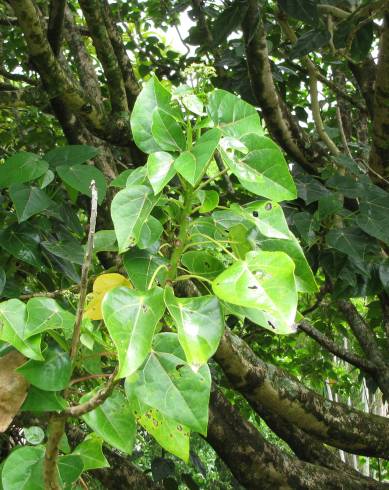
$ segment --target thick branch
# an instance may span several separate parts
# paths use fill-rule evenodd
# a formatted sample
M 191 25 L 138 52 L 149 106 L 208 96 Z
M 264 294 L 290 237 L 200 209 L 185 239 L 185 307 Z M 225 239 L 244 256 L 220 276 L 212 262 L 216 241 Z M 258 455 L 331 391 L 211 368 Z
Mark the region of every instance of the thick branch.
M 135 102 L 136 98 L 140 91 L 140 88 L 135 76 L 132 65 L 122 41 L 120 33 L 112 17 L 112 12 L 108 2 L 104 0 L 104 18 L 108 34 L 115 54 L 117 59 L 124 82 L 128 105 L 131 110 Z
M 341 472 L 332 470 L 306 463 L 286 454 L 266 441 L 252 425 L 244 419 L 234 407 L 218 391 L 213 390 L 211 394 L 209 429 L 207 439 L 219 455 L 229 467 L 240 483 L 246 488 L 251 490 L 298 489 L 334 489 L 352 490 L 363 489 L 386 488 L 387 485 Z
M 47 32 L 47 38 L 55 56 L 57 57 L 59 56 L 62 40 L 63 29 L 64 23 L 64 13 L 66 5 L 66 0 L 51 0 L 50 5 L 48 25 Z
M 349 351 L 336 343 L 329 338 L 313 326 L 306 321 L 303 321 L 298 324 L 298 328 L 306 333 L 307 335 L 315 340 L 328 351 L 334 354 L 339 358 L 367 372 L 374 373 L 376 372 L 376 368 L 374 364 L 370 361 L 359 356 Z
M 128 112 L 128 107 L 123 77 L 109 37 L 102 13 L 100 3 L 96 0 L 80 0 L 79 3 L 84 15 L 91 34 L 92 40 L 98 57 L 102 65 L 104 73 L 106 77 L 113 112 Z
M 373 134 L 371 151 L 369 161 L 370 166 L 381 175 L 388 176 L 389 158 L 389 142 L 388 138 L 389 124 L 389 30 L 389 5 L 386 9 L 380 42 L 378 65 L 377 64 L 374 103 Z
M 354 453 L 389 458 L 389 420 L 385 418 L 355 410 L 343 404 L 328 401 L 313 391 L 307 388 L 295 378 L 281 369 L 266 363 L 257 357 L 243 340 L 232 334 L 227 328 L 215 357 L 230 381 L 234 389 L 239 391 L 252 403 L 260 403 L 268 410 L 330 445 Z
M 80 86 L 71 79 L 61 64 L 55 57 L 47 40 L 44 28 L 41 22 L 40 15 L 36 9 L 32 0 L 10 0 L 11 5 L 18 19 L 21 28 L 24 34 L 31 60 L 39 72 L 49 97 L 54 98 L 60 97 L 65 110 L 69 113 L 68 121 L 71 117 L 71 112 L 79 116 L 89 129 L 98 136 L 114 143 L 126 145 L 130 144 L 130 133 L 129 122 L 121 117 L 110 121 L 100 106 L 96 105 L 94 101 L 86 96 Z
M 248 70 L 253 93 L 260 107 L 268 129 L 271 134 L 288 154 L 292 158 L 305 167 L 313 166 L 313 161 L 317 159 L 318 155 L 316 151 L 312 150 L 312 145 L 307 136 L 297 124 L 286 105 L 278 93 L 273 80 L 269 58 L 265 29 L 260 16 L 259 3 L 255 0 L 249 0 L 247 13 L 243 21 L 242 26 L 245 42 Z M 307 151 L 309 146 L 311 150 Z

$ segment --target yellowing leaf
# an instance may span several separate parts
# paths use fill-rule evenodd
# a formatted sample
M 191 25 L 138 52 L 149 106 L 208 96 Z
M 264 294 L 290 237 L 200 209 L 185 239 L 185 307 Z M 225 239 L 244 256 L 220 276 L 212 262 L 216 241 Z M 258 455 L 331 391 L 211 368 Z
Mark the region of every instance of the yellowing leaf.
M 93 287 L 93 292 L 92 299 L 89 304 L 85 312 L 85 316 L 92 320 L 99 320 L 103 318 L 101 308 L 102 301 L 105 294 L 112 289 L 121 286 L 131 288 L 133 287 L 131 283 L 127 278 L 120 274 L 114 273 L 109 273 L 98 276 L 95 281 Z
M 0 359 L 0 433 L 6 430 L 19 410 L 27 395 L 28 383 L 26 379 L 20 374 L 16 372 L 16 368 L 23 364 L 27 360 L 23 355 L 16 351 L 12 351 Z

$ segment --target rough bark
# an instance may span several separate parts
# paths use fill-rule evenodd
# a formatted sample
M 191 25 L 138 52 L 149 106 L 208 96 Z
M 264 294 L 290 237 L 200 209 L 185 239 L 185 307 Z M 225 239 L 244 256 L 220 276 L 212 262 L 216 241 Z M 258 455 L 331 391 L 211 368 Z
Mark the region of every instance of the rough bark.
M 259 3 L 255 0 L 249 0 L 247 12 L 242 23 L 246 52 L 248 71 L 253 93 L 260 107 L 269 132 L 272 136 L 287 153 L 291 158 L 305 167 L 313 167 L 320 154 L 313 147 L 306 135 L 293 118 L 288 108 L 278 92 L 275 86 L 271 70 L 265 30 L 261 17 Z
M 373 362 L 376 368 L 375 378 L 385 398 L 389 400 L 389 364 L 385 355 L 381 351 L 373 331 L 358 312 L 355 306 L 349 301 L 343 300 L 339 302 L 339 307 L 346 319 L 350 327 L 358 341 L 367 358 L 372 362 Z
M 222 339 L 215 358 L 228 378 L 233 388 L 239 391 L 254 407 L 257 402 L 270 411 L 329 445 L 357 454 L 389 458 L 389 420 L 383 417 L 364 413 L 340 403 L 330 402 L 306 387 L 294 377 L 277 367 L 266 363 L 257 357 L 243 340 L 233 334 L 227 329 Z
M 388 177 L 389 155 L 389 142 L 388 138 L 389 130 L 389 34 L 389 6 L 387 6 L 384 17 L 384 22 L 380 41 L 378 65 L 377 64 L 374 98 L 374 113 L 372 139 L 372 147 L 369 162 L 370 166 L 379 174 Z
M 259 433 L 252 424 L 246 421 L 232 405 L 217 391 L 213 390 L 211 394 L 210 411 L 210 419 L 207 440 L 229 467 L 239 482 L 246 488 L 250 490 L 261 490 L 276 489 L 282 490 L 293 489 L 312 489 L 347 490 L 387 488 L 389 486 L 367 479 L 354 477 L 348 473 L 343 473 L 300 461 L 292 456 L 286 454 L 266 441 Z

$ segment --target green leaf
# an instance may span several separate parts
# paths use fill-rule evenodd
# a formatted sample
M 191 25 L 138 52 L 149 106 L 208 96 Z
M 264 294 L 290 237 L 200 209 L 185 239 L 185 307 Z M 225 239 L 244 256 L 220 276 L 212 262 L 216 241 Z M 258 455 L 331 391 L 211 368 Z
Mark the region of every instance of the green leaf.
M 111 213 L 119 248 L 119 253 L 122 253 L 138 243 L 141 233 L 142 228 L 152 210 L 159 198 L 158 196 L 154 196 L 152 189 L 148 187 L 140 185 L 134 185 L 118 192 L 114 198 L 111 205 Z
M 176 172 L 173 165 L 174 159 L 169 153 L 162 151 L 150 154 L 147 161 L 147 174 L 151 185 L 154 191 L 154 194 L 158 194 L 170 181 L 174 176 Z
M 85 195 L 91 197 L 91 191 L 90 187 L 92 179 L 95 181 L 98 193 L 98 203 L 101 204 L 104 200 L 106 193 L 106 185 L 105 178 L 101 171 L 94 166 L 77 164 L 71 165 L 62 165 L 57 167 L 56 169 L 59 176 L 62 180 L 64 182 L 72 188 Z
M 366 200 L 362 200 L 360 204 L 360 213 L 357 218 L 357 224 L 364 232 L 380 240 L 389 245 L 389 197 L 383 197 L 381 198 Z
M 137 168 L 133 170 L 132 171 L 127 178 L 125 187 L 131 187 L 137 185 L 147 185 L 147 169 L 145 165 L 142 166 Z
M 180 126 L 174 117 L 160 109 L 156 108 L 153 112 L 151 129 L 153 137 L 162 150 L 173 151 L 181 151 L 185 150 L 186 144 L 185 136 Z
M 147 220 L 142 227 L 138 243 L 138 249 L 146 249 L 150 247 L 158 241 L 161 236 L 163 231 L 163 227 L 159 220 L 150 215 Z
M 117 246 L 116 235 L 114 230 L 100 230 L 95 233 L 93 251 L 95 254 L 104 251 L 117 252 L 118 248 Z
M 156 108 L 161 109 L 177 119 L 182 118 L 179 109 L 171 106 L 171 95 L 163 86 L 156 77 L 152 77 L 145 83 L 141 92 L 137 98 L 131 114 L 131 127 L 134 140 L 137 146 L 145 153 L 153 153 L 162 149 L 155 140 L 152 131 L 153 113 Z
M 19 223 L 28 220 L 30 217 L 43 211 L 52 205 L 53 201 L 49 198 L 45 192 L 36 187 L 19 184 L 15 184 L 10 187 L 9 192 L 14 205 Z
M 157 409 L 164 415 L 206 436 L 208 419 L 208 407 L 210 392 L 211 378 L 208 366 L 204 365 L 197 371 L 193 370 L 185 361 L 185 356 L 181 348 L 176 334 L 170 333 L 156 334 L 153 345 L 153 350 L 139 373 L 134 390 L 135 395 L 145 404 Z
M 311 269 L 306 259 L 303 251 L 298 241 L 290 231 L 290 239 L 286 240 L 281 239 L 263 238 L 258 237 L 258 242 L 262 250 L 267 251 L 277 251 L 286 253 L 293 261 L 295 265 L 295 272 L 296 286 L 298 291 L 302 292 L 315 293 L 318 289 L 316 282 Z
M 11 255 L 22 261 L 40 269 L 42 266 L 41 256 L 39 252 L 39 248 L 40 236 L 28 224 L 23 223 L 19 225 L 15 224 L 5 229 L 0 230 L 0 246 L 4 249 Z
M 192 298 L 175 298 L 172 288 L 165 288 L 164 300 L 177 328 L 179 342 L 184 350 L 187 361 L 194 367 L 198 367 L 206 363 L 215 353 L 224 330 L 224 321 L 220 305 L 218 299 L 211 295 Z
M 369 236 L 365 234 L 357 227 L 348 227 L 344 228 L 333 229 L 328 232 L 326 236 L 326 244 L 330 247 L 332 247 L 349 257 L 360 269 L 362 271 L 366 271 L 366 263 L 367 257 L 378 253 L 378 248 L 377 244 L 373 242 Z
M 68 454 L 70 455 L 59 456 L 58 461 L 58 469 L 62 482 L 66 484 L 70 484 L 76 481 L 80 476 L 84 469 L 82 457 L 72 454 Z
M 331 38 L 331 33 L 327 30 L 314 29 L 310 31 L 306 32 L 300 37 L 298 39 L 296 43 L 293 47 L 289 54 L 289 58 L 294 59 L 301 58 L 314 51 L 318 51 L 322 47 L 328 44 Z
M 199 116 L 203 115 L 204 107 L 202 101 L 194 94 L 187 94 L 182 97 L 182 102 L 185 107 L 190 111 Z
M 131 281 L 136 289 L 143 291 L 147 290 L 150 281 L 157 268 L 163 264 L 168 264 L 167 260 L 161 256 L 153 255 L 146 251 L 134 248 L 124 255 L 124 266 Z M 162 284 L 166 276 L 166 268 L 161 268 L 156 278 L 159 283 Z
M 129 376 L 137 370 L 142 364 L 151 350 L 152 340 L 157 324 L 164 312 L 163 293 L 162 289 L 156 288 L 144 292 L 121 287 L 113 289 L 106 294 L 102 304 L 103 318 L 109 333 L 116 347 L 119 363 L 118 378 Z
M 252 133 L 263 134 L 263 132 L 259 116 L 255 108 L 238 97 L 224 90 L 217 89 L 210 93 L 208 103 L 208 112 L 215 125 L 221 129 L 224 135 L 232 136 L 239 138 L 248 133 Z
M 72 332 L 75 321 L 75 315 L 63 309 L 54 299 L 45 297 L 34 297 L 28 301 L 26 309 L 27 316 L 24 331 L 24 338 L 27 339 L 32 336 L 36 335 L 45 331 L 55 329 L 60 329 L 65 332 Z
M 196 186 L 204 175 L 207 165 L 211 159 L 220 139 L 221 133 L 219 129 L 213 128 L 202 135 L 196 142 L 191 151 L 186 151 L 180 154 L 174 163 L 174 167 L 192 186 Z
M 240 159 L 232 159 L 223 151 L 221 153 L 224 161 L 233 173 L 237 176 L 243 187 L 253 193 L 273 200 L 278 202 L 284 200 L 294 200 L 297 196 L 296 189 L 288 168 L 287 164 L 279 147 L 268 138 L 261 136 L 253 135 L 249 135 L 241 140 L 249 147 L 249 153 Z
M 385 259 L 379 266 L 379 277 L 381 282 L 384 289 L 387 294 L 389 293 L 389 259 Z
M 149 406 L 138 400 L 132 392 L 134 391 L 134 385 L 131 381 L 131 377 L 126 379 L 125 387 L 127 396 L 129 400 L 130 406 L 138 424 L 139 424 L 151 434 L 160 445 L 166 450 L 180 458 L 187 463 L 189 459 L 189 450 L 190 430 L 181 424 L 165 416 L 156 409 Z
M 224 266 L 219 260 L 209 253 L 201 250 L 197 250 L 184 253 L 181 258 L 182 263 L 191 273 L 202 276 L 209 279 L 213 279 L 224 270 Z
M 41 246 L 49 252 L 57 257 L 76 264 L 82 265 L 84 261 L 84 253 L 85 255 L 84 247 L 76 240 L 70 240 L 43 241 L 42 240 Z
M 295 19 L 301 20 L 309 24 L 316 24 L 319 19 L 319 12 L 317 8 L 317 4 L 316 0 L 279 0 L 280 7 L 290 16 Z
M 43 446 L 39 446 L 33 447 L 29 446 L 25 446 L 16 449 L 9 455 L 4 464 L 1 476 L 4 490 L 39 490 L 44 488 L 43 471 L 44 456 L 45 450 Z
M 122 392 L 115 390 L 111 396 L 105 400 L 103 404 L 90 412 L 82 416 L 83 419 L 88 426 L 105 440 L 109 444 L 114 447 L 127 454 L 131 455 L 136 435 L 136 427 L 135 420 L 125 397 Z M 92 392 L 83 396 L 80 401 L 82 403 L 86 402 L 95 394 Z
M 213 42 L 216 47 L 221 43 L 226 41 L 229 35 L 240 27 L 242 19 L 246 12 L 245 8 L 239 0 L 235 0 L 231 5 L 228 5 L 216 19 L 212 27 L 212 32 Z
M 99 149 L 86 145 L 66 145 L 64 146 L 56 147 L 45 154 L 44 159 L 49 163 L 51 167 L 55 168 L 62 165 L 70 166 L 84 163 L 89 160 L 95 157 L 99 153 Z
M 60 411 L 66 408 L 67 404 L 66 400 L 59 395 L 58 393 L 46 391 L 41 390 L 31 385 L 27 397 L 21 409 L 22 412 L 43 412 Z
M 247 253 L 245 260 L 238 260 L 217 277 L 213 282 L 213 291 L 221 300 L 244 307 L 256 309 L 270 313 L 283 326 L 288 327 L 293 324 L 297 309 L 297 294 L 294 273 L 295 266 L 289 256 L 282 252 L 267 252 L 260 251 Z
M 201 213 L 207 213 L 212 211 L 218 206 L 219 202 L 219 193 L 213 190 L 200 190 L 196 193 L 200 201 L 201 205 L 199 209 L 200 214 Z
M 8 187 L 13 184 L 22 184 L 37 179 L 44 174 L 45 174 L 48 169 L 48 163 L 45 161 L 40 159 L 40 157 L 32 153 L 26 152 L 21 152 L 16 154 L 5 160 L 4 164 L 0 165 L 0 189 Z
M 67 387 L 70 380 L 72 369 L 71 362 L 68 354 L 57 347 L 50 347 L 43 353 L 44 361 L 42 362 L 34 360 L 30 360 L 22 366 L 17 369 L 31 384 L 40 389 L 46 391 L 59 391 L 64 389 Z
M 0 318 L 1 322 L 0 327 L 0 339 L 14 346 L 16 349 L 27 357 L 38 361 L 43 359 L 40 346 L 41 342 L 41 336 L 37 334 L 25 340 L 25 328 L 27 316 L 26 305 L 21 301 L 17 299 L 10 299 L 10 300 L 0 303 Z
M 248 238 L 248 234 L 250 230 L 243 224 L 237 224 L 229 229 L 229 237 L 232 250 L 236 257 L 240 259 L 244 259 L 247 253 L 253 249 L 252 245 Z
M 102 449 L 103 439 L 96 434 L 92 433 L 87 435 L 83 441 L 75 448 L 71 454 L 78 455 L 82 458 L 83 466 L 84 471 L 101 468 L 106 468 L 110 466 L 108 462 L 103 453 Z
M 44 437 L 45 439 L 45 434 L 42 428 L 38 426 L 30 426 L 32 427 L 27 427 L 23 428 L 23 433 L 25 438 L 27 442 L 33 445 L 37 445 L 44 441 Z
M 45 188 L 54 180 L 55 176 L 54 172 L 52 170 L 48 169 L 46 173 L 41 176 L 38 180 L 38 184 L 40 189 L 44 189 Z
M 119 174 L 120 175 L 110 182 L 110 187 L 117 187 L 122 188 L 126 187 L 126 183 L 128 178 L 134 170 L 135 169 L 127 169 L 125 170 Z
M 249 204 L 244 208 L 242 208 L 245 215 L 255 225 L 262 235 L 269 238 L 290 239 L 290 232 L 281 206 L 277 202 L 263 201 L 258 201 Z M 249 217 L 247 213 L 251 213 Z

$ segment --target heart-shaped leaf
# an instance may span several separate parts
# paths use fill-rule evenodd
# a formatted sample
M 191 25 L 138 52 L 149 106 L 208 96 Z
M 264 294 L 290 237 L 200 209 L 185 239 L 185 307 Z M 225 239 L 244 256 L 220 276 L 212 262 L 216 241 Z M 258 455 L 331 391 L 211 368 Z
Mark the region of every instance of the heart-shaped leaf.
M 129 406 L 126 398 L 122 392 L 115 390 L 111 396 L 104 401 L 100 406 L 88 413 L 82 416 L 83 419 L 88 426 L 105 440 L 109 444 L 114 447 L 127 454 L 131 455 L 136 435 L 136 426 L 134 417 Z M 96 392 L 91 392 L 81 398 L 80 402 L 83 403 L 89 400 Z
M 293 324 L 297 309 L 297 293 L 294 275 L 295 266 L 289 256 L 282 252 L 260 252 L 250 252 L 246 255 L 246 259 L 237 261 L 218 276 L 213 282 L 213 289 L 215 294 L 224 301 L 241 306 L 267 312 L 287 327 Z
M 147 172 L 150 183 L 153 189 L 155 194 L 158 194 L 165 186 L 174 176 L 176 172 L 173 165 L 174 159 L 171 154 L 160 150 L 160 152 L 156 152 L 149 155 L 147 162 Z
M 119 248 L 119 253 L 122 253 L 138 243 L 142 228 L 159 197 L 154 195 L 152 189 L 146 186 L 140 185 L 133 185 L 118 192 L 114 198 L 111 205 L 111 213 Z
M 185 355 L 179 343 L 177 335 L 173 333 L 163 333 L 155 336 L 152 352 L 149 356 L 140 372 L 134 388 L 134 393 L 143 403 L 157 409 L 164 415 L 206 436 L 208 419 L 208 407 L 210 392 L 211 378 L 208 366 L 204 365 L 198 370 L 194 370 L 185 362 Z
M 109 291 L 104 298 L 102 308 L 104 321 L 118 352 L 119 365 L 118 378 L 129 376 L 137 370 L 142 364 L 151 350 L 152 340 L 156 326 L 164 312 L 163 293 L 162 289 L 156 288 L 144 292 L 121 287 Z
M 49 164 L 45 161 L 40 159 L 40 157 L 32 153 L 26 152 L 19 152 L 5 160 L 4 164 L 0 165 L 0 189 L 8 187 L 14 184 L 22 184 L 36 179 L 45 174 L 48 169 Z
M 164 300 L 177 328 L 179 342 L 184 350 L 187 361 L 193 366 L 197 367 L 206 363 L 211 356 L 215 353 L 224 330 L 224 321 L 220 305 L 217 298 L 210 295 L 191 298 L 175 298 L 172 288 L 165 288 Z

